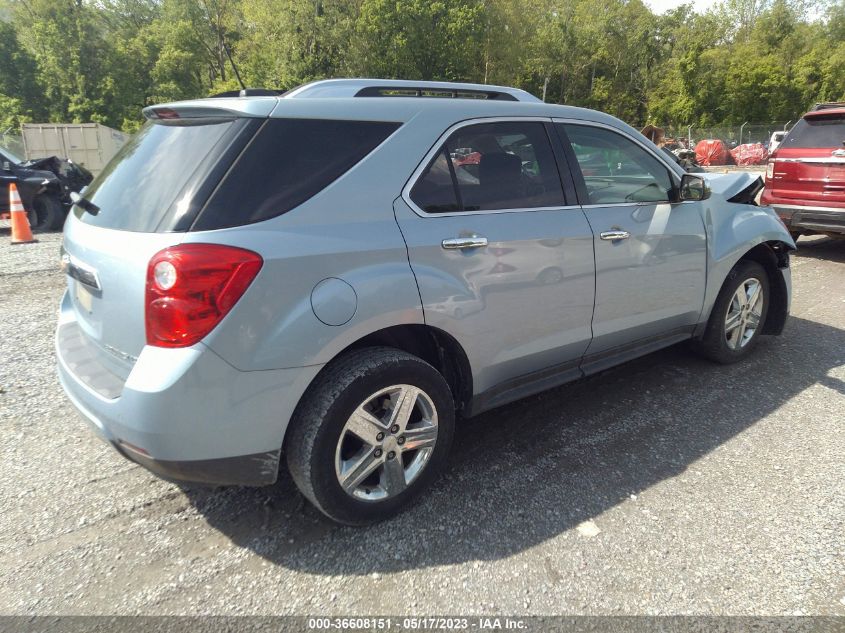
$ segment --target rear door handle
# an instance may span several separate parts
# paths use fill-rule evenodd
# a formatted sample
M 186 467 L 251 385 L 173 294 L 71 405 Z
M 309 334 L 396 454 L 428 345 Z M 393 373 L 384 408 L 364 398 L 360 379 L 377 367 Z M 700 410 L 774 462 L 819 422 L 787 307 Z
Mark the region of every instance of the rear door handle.
M 845 157 L 845 150 L 841 149 L 837 149 L 832 152 L 832 155 L 836 157 Z
M 441 244 L 443 249 L 451 250 L 458 249 L 465 249 L 485 247 L 488 245 L 488 241 L 486 237 L 476 236 L 470 236 L 468 237 L 452 238 L 444 239 Z
M 611 241 L 627 239 L 630 237 L 630 233 L 626 231 L 620 230 L 613 230 L 611 231 L 601 232 L 600 237 L 602 240 Z

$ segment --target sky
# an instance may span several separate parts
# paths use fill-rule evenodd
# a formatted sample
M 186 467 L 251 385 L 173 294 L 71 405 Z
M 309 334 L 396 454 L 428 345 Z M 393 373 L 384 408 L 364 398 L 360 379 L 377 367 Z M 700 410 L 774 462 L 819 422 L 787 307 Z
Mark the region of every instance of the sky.
M 681 0 L 645 0 L 645 3 L 656 13 L 662 13 L 686 3 Z M 703 12 L 717 4 L 718 0 L 691 0 L 694 7 L 697 12 Z

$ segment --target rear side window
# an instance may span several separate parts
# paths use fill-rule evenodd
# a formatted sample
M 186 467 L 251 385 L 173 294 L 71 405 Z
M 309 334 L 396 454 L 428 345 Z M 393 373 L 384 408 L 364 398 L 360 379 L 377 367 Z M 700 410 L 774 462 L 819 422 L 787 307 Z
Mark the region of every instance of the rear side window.
M 425 174 L 420 178 L 411 190 L 411 197 L 426 213 L 441 213 L 459 211 L 457 189 L 453 180 L 452 169 L 450 156 L 445 147 L 433 159 Z
M 565 205 L 560 178 L 550 142 L 543 123 L 515 121 L 477 124 L 463 127 L 452 134 L 411 190 L 410 197 L 420 208 L 429 213 L 556 207 Z
M 186 119 L 172 122 L 148 122 L 118 153 L 85 191 L 83 195 L 101 209 L 97 215 L 92 215 L 75 206 L 74 212 L 82 222 L 106 228 L 142 232 L 155 232 L 175 217 L 189 212 L 211 164 L 217 163 L 220 156 L 249 125 L 245 119 L 219 120 Z M 171 226 L 162 230 L 172 230 Z
M 253 223 L 280 215 L 298 206 L 325 188 L 358 163 L 399 127 L 400 123 L 361 121 L 290 119 L 268 119 L 229 172 L 219 190 L 213 195 L 191 230 L 210 230 Z
M 813 148 L 841 148 L 845 142 L 845 116 L 840 114 L 832 115 L 823 114 L 799 120 L 789 132 L 781 144 L 780 148 L 794 148 L 798 149 Z

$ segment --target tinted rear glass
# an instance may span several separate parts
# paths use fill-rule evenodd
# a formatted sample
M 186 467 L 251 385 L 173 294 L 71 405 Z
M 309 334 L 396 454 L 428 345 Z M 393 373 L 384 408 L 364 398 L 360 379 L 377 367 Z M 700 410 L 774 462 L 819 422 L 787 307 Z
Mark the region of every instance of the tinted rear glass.
M 358 163 L 399 127 L 399 123 L 385 122 L 294 119 L 269 119 L 264 125 L 237 161 L 192 228 L 194 230 L 208 230 L 247 224 L 271 218 L 291 210 L 321 191 Z
M 208 172 L 209 165 L 216 161 L 243 128 L 248 127 L 247 120 L 194 120 L 168 122 L 148 122 L 118 153 L 84 192 L 85 197 L 101 209 L 96 216 L 75 207 L 74 212 L 83 222 L 105 228 L 144 232 L 174 229 L 173 222 L 167 221 L 189 212 Z M 162 224 L 171 224 L 162 229 Z
M 789 132 L 780 147 L 785 148 L 841 148 L 845 142 L 845 117 L 841 115 L 822 115 L 800 120 Z

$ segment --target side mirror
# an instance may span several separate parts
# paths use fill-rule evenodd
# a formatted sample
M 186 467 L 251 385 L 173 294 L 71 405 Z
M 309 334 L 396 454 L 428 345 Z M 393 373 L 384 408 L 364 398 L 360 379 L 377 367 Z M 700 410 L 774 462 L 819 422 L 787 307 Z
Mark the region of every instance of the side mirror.
M 682 176 L 678 198 L 680 201 L 691 200 L 699 201 L 709 199 L 711 191 L 704 178 L 691 174 L 685 174 Z

